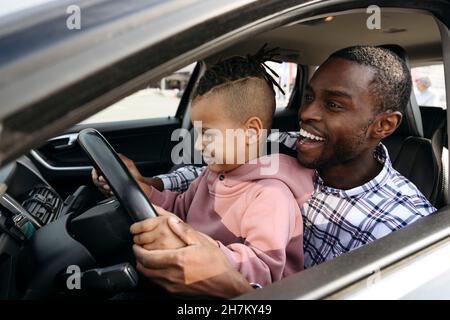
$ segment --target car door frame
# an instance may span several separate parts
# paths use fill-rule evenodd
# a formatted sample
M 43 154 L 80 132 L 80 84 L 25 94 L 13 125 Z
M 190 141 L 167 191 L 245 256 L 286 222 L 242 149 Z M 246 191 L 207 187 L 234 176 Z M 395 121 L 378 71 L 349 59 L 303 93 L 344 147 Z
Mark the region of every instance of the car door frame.
M 260 1 L 257 8 L 251 1 L 237 5 L 222 15 L 216 13 L 215 18 L 222 18 L 227 31 L 225 36 L 215 37 L 209 36 L 209 41 L 204 38 L 199 42 L 177 48 L 172 52 L 173 56 L 164 56 L 163 60 L 153 65 L 146 65 L 149 71 L 141 75 L 134 75 L 133 79 L 122 79 L 118 82 L 126 82 L 111 94 L 111 87 L 104 88 L 100 97 L 78 97 L 75 104 L 66 104 L 62 111 L 76 110 L 75 114 L 64 116 L 59 112 L 52 115 L 58 118 L 52 120 L 52 125 L 31 137 L 31 132 L 35 132 L 36 128 L 31 127 L 28 134 L 24 135 L 22 141 L 14 133 L 14 126 L 24 119 L 18 111 L 26 111 L 29 106 L 10 99 L 15 111 L 5 118 L 3 137 L 0 141 L 0 161 L 4 164 L 20 156 L 23 152 L 100 110 L 141 85 L 142 80 L 155 79 L 195 60 L 201 59 L 212 53 L 254 34 L 295 21 L 317 15 L 376 5 L 383 7 L 393 7 L 408 8 L 430 12 L 446 26 L 447 32 L 450 25 L 450 18 L 444 14 L 449 11 L 450 5 L 441 1 L 429 1 L 425 4 L 410 0 L 401 1 L 361 0 L 345 1 L 312 1 L 299 3 L 299 1 Z M 450 236 L 450 209 L 446 206 L 440 214 L 433 215 L 377 241 L 267 287 L 242 297 L 253 299 L 263 298 L 267 299 L 298 298 L 324 298 L 360 280 L 373 274 L 374 266 L 381 270 Z M 66 96 L 68 91 L 58 87 L 51 93 L 51 98 L 40 100 L 30 106 L 40 106 L 37 111 L 50 108 L 55 99 Z M 190 27 L 181 35 L 193 39 L 198 32 L 209 26 L 203 22 Z M 448 77 L 448 51 L 445 51 L 444 68 Z M 100 72 L 90 77 L 91 81 L 102 77 L 106 74 Z M 69 87 L 74 90 L 80 90 L 87 85 L 77 87 L 77 83 L 72 83 Z M 161 51 L 161 43 L 154 43 L 151 49 Z M 240 21 L 237 28 L 228 26 L 233 21 Z M 105 68 L 103 72 L 111 72 L 111 69 Z M 129 38 L 124 45 L 131 44 Z M 165 47 L 170 45 L 165 41 Z

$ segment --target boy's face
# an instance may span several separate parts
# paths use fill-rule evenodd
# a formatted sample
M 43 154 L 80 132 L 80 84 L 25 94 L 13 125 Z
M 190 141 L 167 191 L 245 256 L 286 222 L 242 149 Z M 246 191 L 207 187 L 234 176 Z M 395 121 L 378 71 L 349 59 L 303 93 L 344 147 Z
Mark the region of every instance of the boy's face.
M 232 119 L 225 111 L 227 107 L 221 98 L 220 94 L 212 93 L 212 94 L 196 98 L 193 103 L 191 114 L 191 120 L 198 135 L 195 144 L 195 148 L 202 152 L 203 157 L 210 170 L 214 172 L 223 172 L 232 170 L 245 162 L 245 155 L 247 151 L 247 147 L 245 135 L 247 131 L 244 124 Z

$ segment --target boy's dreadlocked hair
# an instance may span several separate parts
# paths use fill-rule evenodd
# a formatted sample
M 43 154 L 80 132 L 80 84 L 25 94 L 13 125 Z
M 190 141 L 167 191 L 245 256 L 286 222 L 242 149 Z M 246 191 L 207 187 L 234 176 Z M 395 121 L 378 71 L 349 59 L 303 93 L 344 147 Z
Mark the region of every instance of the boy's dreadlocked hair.
M 226 107 L 228 114 L 236 120 L 244 121 L 253 116 L 259 117 L 267 129 L 271 126 L 272 119 L 275 108 L 275 95 L 274 84 L 284 95 L 284 92 L 277 82 L 267 70 L 269 70 L 273 75 L 278 76 L 273 70 L 266 65 L 265 61 L 282 62 L 274 58 L 279 55 L 276 48 L 269 50 L 265 50 L 267 43 L 254 55 L 247 55 L 246 57 L 236 56 L 220 61 L 206 70 L 199 82 L 192 99 L 205 96 L 209 93 L 215 93 L 219 92 L 222 94 L 221 99 L 227 107 Z
M 206 70 L 205 73 L 200 80 L 194 93 L 194 97 L 201 96 L 210 91 L 216 87 L 232 82 L 252 77 L 264 79 L 275 94 L 273 87 L 274 84 L 284 95 L 284 92 L 278 83 L 267 70 L 269 70 L 274 76 L 278 77 L 277 73 L 267 66 L 266 61 L 281 63 L 282 61 L 276 59 L 275 57 L 280 55 L 277 52 L 279 48 L 274 48 L 266 51 L 266 43 L 255 55 L 240 56 L 236 56 L 220 61 Z

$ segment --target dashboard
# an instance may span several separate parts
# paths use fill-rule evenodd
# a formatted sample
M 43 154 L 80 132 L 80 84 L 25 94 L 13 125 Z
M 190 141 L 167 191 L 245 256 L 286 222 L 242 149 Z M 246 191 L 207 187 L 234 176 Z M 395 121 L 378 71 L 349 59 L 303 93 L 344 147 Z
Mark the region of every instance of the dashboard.
M 49 184 L 45 180 L 31 161 L 28 158 L 24 157 L 17 161 L 4 167 L 0 171 L 0 226 L 1 232 L 5 233 L 17 240 L 22 241 L 29 238 L 33 235 L 35 230 L 56 220 L 67 210 L 67 204 Z
M 40 228 L 49 227 L 58 221 L 64 220 L 63 217 L 72 213 L 76 216 L 86 209 L 91 204 L 92 192 L 87 186 L 81 186 L 75 192 L 64 199 L 55 190 L 43 177 L 35 165 L 28 157 L 24 156 L 13 163 L 2 167 L 0 171 L 0 299 L 14 298 L 17 293 L 14 288 L 16 268 L 19 254 L 27 245 Z M 53 246 L 58 245 L 53 238 Z

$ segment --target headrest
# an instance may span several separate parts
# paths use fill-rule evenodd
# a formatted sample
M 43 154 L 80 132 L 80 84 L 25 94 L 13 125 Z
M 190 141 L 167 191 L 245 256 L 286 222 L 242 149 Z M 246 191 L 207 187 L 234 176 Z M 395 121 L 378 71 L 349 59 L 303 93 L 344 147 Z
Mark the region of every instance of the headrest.
M 405 109 L 405 110 L 402 122 L 397 129 L 395 133 L 403 135 L 410 136 L 423 137 L 423 128 L 421 115 L 419 107 L 416 100 L 415 95 L 412 89 L 410 99 Z M 384 45 L 378 46 L 387 49 L 393 52 L 398 55 L 401 59 L 405 61 L 410 72 L 411 70 L 409 60 L 405 50 L 401 46 L 393 44 L 388 44 Z

